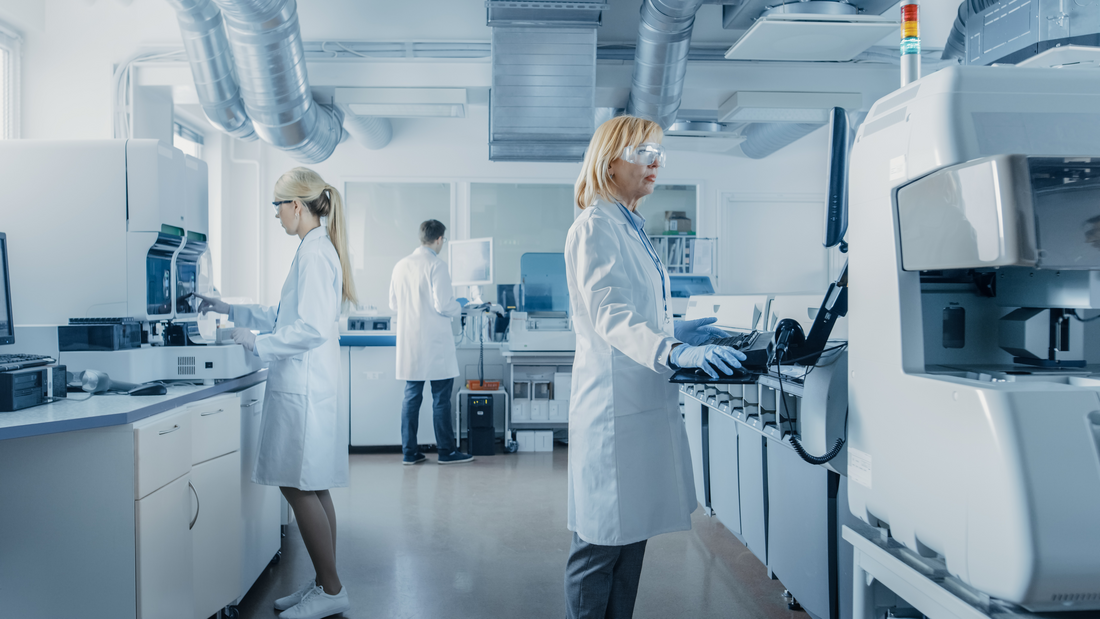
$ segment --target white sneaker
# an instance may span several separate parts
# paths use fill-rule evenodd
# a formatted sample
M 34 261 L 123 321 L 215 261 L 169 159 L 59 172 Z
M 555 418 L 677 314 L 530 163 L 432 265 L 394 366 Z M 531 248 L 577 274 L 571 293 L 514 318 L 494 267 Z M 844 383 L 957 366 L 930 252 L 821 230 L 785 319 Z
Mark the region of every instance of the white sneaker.
M 286 610 L 298 604 L 308 592 L 317 586 L 315 579 L 311 579 L 300 587 L 297 591 L 288 596 L 276 599 L 274 603 L 275 610 L 280 611 Z
M 316 586 L 306 593 L 298 604 L 278 615 L 282 619 L 320 619 L 345 612 L 350 610 L 346 586 L 342 588 L 341 593 L 334 595 L 326 594 L 321 586 Z

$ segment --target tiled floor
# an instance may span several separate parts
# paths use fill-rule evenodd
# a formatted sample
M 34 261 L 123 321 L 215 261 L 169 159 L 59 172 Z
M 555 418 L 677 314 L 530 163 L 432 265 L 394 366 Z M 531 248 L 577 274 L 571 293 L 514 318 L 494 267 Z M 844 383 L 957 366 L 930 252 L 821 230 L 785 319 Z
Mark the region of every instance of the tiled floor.
M 564 618 L 563 572 L 571 537 L 566 527 L 566 448 L 559 444 L 554 453 L 529 453 L 481 457 L 469 465 L 437 466 L 434 454 L 421 466 L 401 466 L 399 454 L 351 455 L 351 487 L 332 491 L 338 515 L 338 567 L 354 608 L 344 615 L 349 618 Z M 695 511 L 692 531 L 659 536 L 649 541 L 635 615 L 638 619 L 737 618 L 808 618 L 805 613 L 787 611 L 781 583 L 768 579 L 764 566 L 717 521 Z M 282 562 L 267 569 L 239 607 L 244 619 L 274 617 L 273 600 L 292 591 L 314 574 L 294 524 L 284 539 Z

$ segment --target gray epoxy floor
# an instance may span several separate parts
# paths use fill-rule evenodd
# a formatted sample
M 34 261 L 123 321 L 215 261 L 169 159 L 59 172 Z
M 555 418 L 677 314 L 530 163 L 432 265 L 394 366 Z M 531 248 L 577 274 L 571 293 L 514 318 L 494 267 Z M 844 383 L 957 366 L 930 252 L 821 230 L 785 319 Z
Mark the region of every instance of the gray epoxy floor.
M 559 444 L 553 453 L 528 453 L 480 457 L 470 465 L 438 466 L 432 453 L 425 464 L 402 467 L 400 454 L 351 454 L 351 487 L 332 491 L 338 519 L 338 567 L 353 607 L 344 617 L 404 619 L 511 617 L 563 619 L 564 615 L 563 572 L 572 534 L 566 529 L 566 447 Z M 694 512 L 692 531 L 657 536 L 648 543 L 635 617 L 641 619 L 730 617 L 809 619 L 805 613 L 788 611 L 781 584 L 767 577 L 765 567 L 715 519 L 704 516 L 701 509 Z M 266 570 L 239 606 L 243 619 L 276 617 L 272 600 L 292 591 L 314 573 L 294 524 L 284 539 L 282 561 Z

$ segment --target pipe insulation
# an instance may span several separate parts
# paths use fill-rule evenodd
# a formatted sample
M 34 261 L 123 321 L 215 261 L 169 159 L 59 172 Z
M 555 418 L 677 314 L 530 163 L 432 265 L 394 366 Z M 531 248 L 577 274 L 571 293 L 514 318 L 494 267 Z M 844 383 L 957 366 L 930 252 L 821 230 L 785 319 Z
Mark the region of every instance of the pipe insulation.
M 695 16 L 704 0 L 644 0 L 642 5 L 637 44 L 635 51 L 632 84 L 627 110 L 628 114 L 650 119 L 667 128 L 674 122 L 681 103 L 691 37 Z
M 352 115 L 345 115 L 344 126 L 349 135 L 366 148 L 372 150 L 381 149 L 388 145 L 392 138 L 392 124 L 389 118 Z
M 234 138 L 251 141 L 257 138 L 243 103 L 221 12 L 211 0 L 167 0 L 176 12 L 184 46 L 190 65 L 200 103 L 208 120 L 216 127 Z
M 259 137 L 302 163 L 316 163 L 326 160 L 343 138 L 343 113 L 334 108 L 316 103 L 313 99 L 309 83 L 295 0 L 213 0 L 222 10 L 240 82 L 240 88 L 246 111 Z

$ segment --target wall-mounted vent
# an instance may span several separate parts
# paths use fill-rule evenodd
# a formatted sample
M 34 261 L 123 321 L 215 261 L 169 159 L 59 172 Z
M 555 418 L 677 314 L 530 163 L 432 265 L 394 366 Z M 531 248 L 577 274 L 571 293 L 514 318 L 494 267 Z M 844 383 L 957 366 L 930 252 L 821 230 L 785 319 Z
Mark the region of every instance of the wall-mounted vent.
M 177 375 L 182 376 L 192 376 L 196 374 L 196 357 L 178 357 Z
M 1100 592 L 1094 593 L 1057 594 L 1052 596 L 1051 601 L 1062 603 L 1069 602 L 1079 602 L 1096 601 L 1100 600 Z

